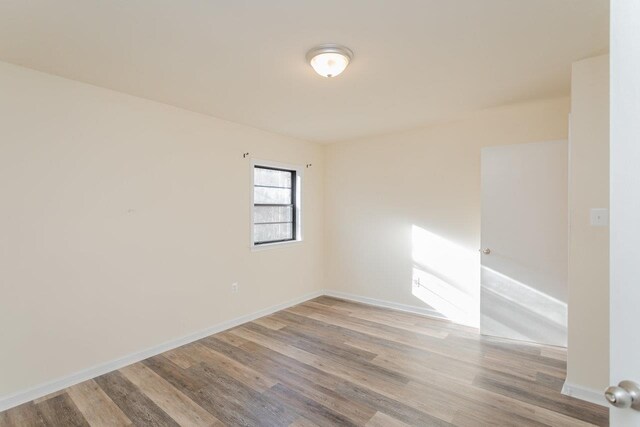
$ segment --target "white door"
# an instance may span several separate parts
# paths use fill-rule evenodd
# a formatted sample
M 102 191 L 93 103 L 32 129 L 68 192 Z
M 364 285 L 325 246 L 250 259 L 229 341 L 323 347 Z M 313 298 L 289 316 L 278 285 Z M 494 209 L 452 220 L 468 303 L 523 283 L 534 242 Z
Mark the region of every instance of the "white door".
M 482 202 L 481 237 L 481 334 L 566 347 L 567 333 L 568 199 L 568 149 L 566 140 L 483 148 L 481 155 Z
M 610 383 L 615 385 L 624 380 L 640 383 L 640 334 L 638 317 L 640 313 L 640 0 L 613 0 L 611 6 L 610 109 L 611 184 L 610 245 Z M 640 409 L 624 408 L 611 408 L 611 427 L 640 426 Z M 622 389 L 617 404 L 622 403 L 628 397 Z

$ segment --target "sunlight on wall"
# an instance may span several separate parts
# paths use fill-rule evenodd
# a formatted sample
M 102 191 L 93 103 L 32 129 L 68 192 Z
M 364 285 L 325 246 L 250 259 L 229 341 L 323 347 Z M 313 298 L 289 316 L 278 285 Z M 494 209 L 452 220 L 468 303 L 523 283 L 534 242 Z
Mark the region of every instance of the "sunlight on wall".
M 483 334 L 507 337 L 527 341 L 548 343 L 553 345 L 566 346 L 567 322 L 567 304 L 509 276 L 485 266 L 480 267 L 480 257 L 478 252 L 464 247 L 413 224 L 412 229 L 412 295 L 451 321 L 475 327 L 482 325 Z M 480 314 L 480 301 L 482 297 L 482 318 Z
M 561 346 L 566 346 L 567 328 L 567 304 L 513 278 L 487 267 L 483 266 L 481 271 L 482 293 L 482 315 L 481 319 L 483 334 L 501 336 L 533 342 L 541 342 Z
M 480 295 L 479 282 L 479 255 L 474 250 L 470 250 L 413 224 L 412 233 L 413 281 L 412 294 L 447 318 L 457 323 L 479 327 L 479 299 Z

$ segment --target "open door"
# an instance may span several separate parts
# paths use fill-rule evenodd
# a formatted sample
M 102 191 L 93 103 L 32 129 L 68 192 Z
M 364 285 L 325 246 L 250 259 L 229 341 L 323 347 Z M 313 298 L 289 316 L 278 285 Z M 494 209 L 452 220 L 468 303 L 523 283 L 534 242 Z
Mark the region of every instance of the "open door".
M 640 426 L 640 337 L 638 316 L 640 316 L 640 0 L 613 0 L 611 4 L 610 107 L 610 132 L 611 166 L 610 195 L 611 199 L 610 230 L 610 379 L 612 386 L 604 393 L 607 400 L 615 407 L 610 412 L 611 426 L 620 427 Z
M 567 141 L 552 141 L 483 148 L 481 153 L 482 203 L 481 232 L 481 334 L 551 345 L 567 346 L 568 196 Z

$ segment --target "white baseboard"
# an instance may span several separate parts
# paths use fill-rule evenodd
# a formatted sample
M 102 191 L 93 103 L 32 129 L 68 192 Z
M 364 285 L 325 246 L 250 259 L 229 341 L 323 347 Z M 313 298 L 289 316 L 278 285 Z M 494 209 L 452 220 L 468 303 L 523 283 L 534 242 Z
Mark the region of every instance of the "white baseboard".
M 343 292 L 331 290 L 324 290 L 324 295 L 328 296 L 362 303 L 380 307 L 393 309 L 426 316 L 439 319 L 447 319 L 442 314 L 432 309 L 385 301 Z
M 607 406 L 604 396 L 602 391 L 595 390 L 588 388 L 569 383 L 565 380 L 561 393 L 564 395 L 572 397 L 579 399 L 602 406 Z
M 244 316 L 238 317 L 218 324 L 208 328 L 135 353 L 127 355 L 112 361 L 79 371 L 70 375 L 6 396 L 0 397 L 0 412 L 66 388 L 148 358 L 206 337 L 287 308 L 317 297 L 321 296 L 325 293 L 321 289 L 286 302 L 269 307 Z
M 332 290 L 319 290 L 280 304 L 269 307 L 244 316 L 238 317 L 218 324 L 208 328 L 120 358 L 72 374 L 31 388 L 11 395 L 0 397 L 0 412 L 19 405 L 44 396 L 148 358 L 248 322 L 323 295 L 381 307 L 393 309 L 440 319 L 447 319 L 436 311 L 431 309 L 380 300 Z M 604 406 L 605 402 L 601 392 L 588 389 L 565 383 L 562 390 L 563 394 Z

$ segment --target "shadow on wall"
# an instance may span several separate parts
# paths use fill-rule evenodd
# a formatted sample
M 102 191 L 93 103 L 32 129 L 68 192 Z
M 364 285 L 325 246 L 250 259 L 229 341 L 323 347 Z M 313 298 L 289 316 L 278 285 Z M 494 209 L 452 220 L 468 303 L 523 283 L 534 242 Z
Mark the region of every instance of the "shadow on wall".
M 479 328 L 479 261 L 479 255 L 474 251 L 459 245 L 413 224 L 412 229 L 412 258 L 413 262 L 412 287 L 412 295 L 435 310 L 444 317 L 454 322 Z
M 478 252 L 464 247 L 418 226 L 412 225 L 412 295 L 447 319 L 456 323 L 477 327 L 482 323 L 482 333 L 526 341 L 547 343 L 553 345 L 566 346 L 567 323 L 567 304 L 510 277 L 480 264 L 480 256 Z M 480 302 L 482 298 L 482 314 Z
M 542 343 L 566 347 L 567 341 L 567 304 L 517 280 L 485 266 L 481 267 L 481 288 L 482 310 L 481 321 L 483 334 L 492 335 L 533 342 Z

